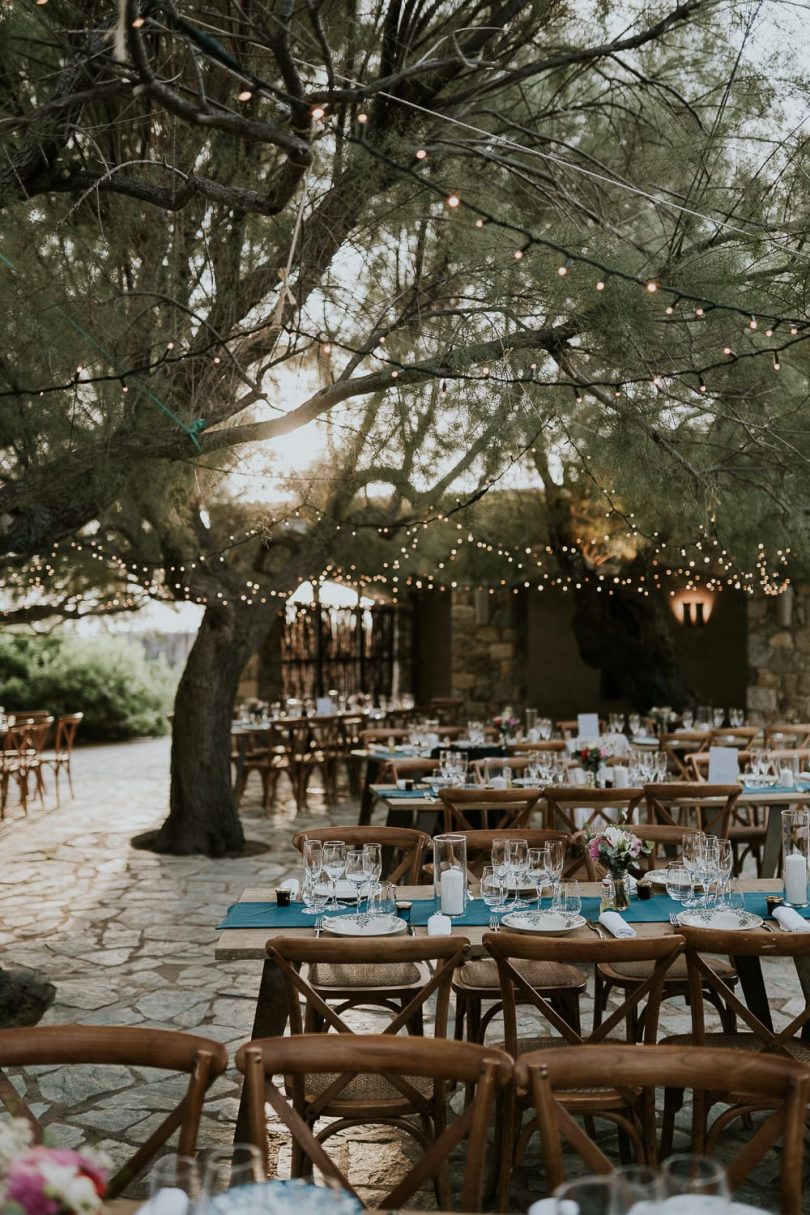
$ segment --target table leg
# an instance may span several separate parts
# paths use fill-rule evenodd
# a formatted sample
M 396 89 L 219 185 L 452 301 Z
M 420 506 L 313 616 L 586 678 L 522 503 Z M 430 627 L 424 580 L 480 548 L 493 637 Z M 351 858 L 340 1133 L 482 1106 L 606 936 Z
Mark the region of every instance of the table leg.
M 798 978 L 802 989 L 806 1005 L 810 1004 L 810 958 L 804 957 L 796 957 L 794 960 Z M 802 1041 L 810 1041 L 810 1022 L 808 1022 L 802 1027 L 801 1034 Z
M 759 957 L 733 957 L 733 962 L 739 977 L 740 983 L 745 1002 L 751 1011 L 768 1029 L 773 1030 L 773 1025 L 761 965 Z
M 767 809 L 767 816 L 766 835 L 763 848 L 761 877 L 773 877 L 777 875 L 782 845 L 781 816 L 782 806 L 771 805 Z
M 382 765 L 380 760 L 369 757 L 366 763 L 366 769 L 361 800 L 360 812 L 357 826 L 368 826 L 371 822 L 374 798 L 371 788 L 373 784 L 378 783 Z
M 286 1026 L 288 1015 L 286 992 L 281 974 L 274 962 L 267 959 L 264 962 L 256 1006 L 251 1039 L 282 1036 Z M 249 1129 L 248 1106 L 244 1082 L 243 1083 L 234 1136 L 234 1144 L 249 1142 Z

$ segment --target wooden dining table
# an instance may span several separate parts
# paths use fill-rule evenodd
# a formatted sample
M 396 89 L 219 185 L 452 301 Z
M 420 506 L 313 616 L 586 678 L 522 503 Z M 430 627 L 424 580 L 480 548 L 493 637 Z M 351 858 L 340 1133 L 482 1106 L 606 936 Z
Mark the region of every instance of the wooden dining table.
M 215 948 L 215 961 L 263 961 L 252 1032 L 252 1038 L 280 1036 L 284 1033 L 288 1018 L 286 991 L 279 970 L 266 955 L 265 944 L 276 937 L 311 937 L 315 929 L 308 925 L 304 927 L 226 928 L 220 932 Z M 772 1025 L 766 988 L 758 958 L 741 957 L 734 960 L 747 1006 L 767 1025 Z M 470 943 L 472 957 L 485 956 L 483 938 L 489 927 L 465 925 L 452 928 L 454 935 L 464 936 Z M 634 922 L 633 926 L 639 936 L 667 935 L 675 931 L 668 918 L 658 921 Z M 251 887 L 243 891 L 238 902 L 275 904 L 275 888 Z M 399 886 L 397 890 L 398 899 L 413 901 L 433 898 L 433 886 Z M 806 1001 L 810 1002 L 810 959 L 797 959 L 795 963 L 799 982 Z M 772 879 L 746 879 L 742 885 L 747 892 L 772 893 L 782 886 Z M 247 1134 L 247 1111 L 243 1093 L 237 1123 L 235 1142 Z M 581 886 L 582 897 L 599 897 L 599 884 L 583 882 Z M 592 930 L 585 925 L 569 935 L 569 939 L 593 939 Z M 427 936 L 427 927 L 415 926 L 411 929 L 415 936 Z M 757 932 L 765 933 L 765 928 L 757 928 Z

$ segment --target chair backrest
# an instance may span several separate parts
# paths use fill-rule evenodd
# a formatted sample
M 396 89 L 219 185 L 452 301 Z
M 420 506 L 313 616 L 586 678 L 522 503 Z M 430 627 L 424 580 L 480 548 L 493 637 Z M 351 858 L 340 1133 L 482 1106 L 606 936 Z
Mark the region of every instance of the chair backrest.
M 752 1108 L 776 1106 L 754 1135 L 745 1135 L 742 1148 L 725 1166 L 732 1191 L 747 1177 L 769 1149 L 781 1138 L 781 1211 L 786 1215 L 799 1215 L 801 1208 L 802 1170 L 805 1105 L 810 1094 L 810 1068 L 783 1058 L 765 1057 L 717 1048 L 656 1045 L 596 1045 L 580 1049 L 565 1046 L 556 1050 L 528 1052 L 518 1060 L 515 1070 L 517 1090 L 529 1095 L 536 1110 L 544 1157 L 547 1188 L 555 1188 L 564 1181 L 562 1140 L 582 1158 L 589 1173 L 609 1174 L 615 1167 L 573 1118 L 564 1105 L 565 1090 L 591 1087 L 595 1076 L 604 1084 L 630 1093 L 630 1103 L 636 1106 L 640 1135 L 652 1164 L 657 1158 L 655 1107 L 655 1088 L 683 1089 L 694 1092 L 692 1151 L 713 1155 L 721 1135 L 730 1122 Z M 717 1117 L 710 1129 L 707 1124 L 707 1094 L 724 1095 L 732 1110 Z M 632 1093 L 640 1087 L 643 1095 L 640 1101 Z
M 469 830 L 459 833 L 465 836 L 467 843 L 468 869 L 478 877 L 484 865 L 488 863 L 494 840 L 506 838 L 525 839 L 529 848 L 542 847 L 551 841 L 559 840 L 564 842 L 567 856 L 574 837 L 562 831 L 528 828 L 509 828 L 500 830 Z
M 528 823 L 531 814 L 541 797 L 541 790 L 509 789 L 504 790 L 453 788 L 443 788 L 438 791 L 444 813 L 444 831 L 464 831 L 478 829 L 500 829 L 506 827 L 517 827 Z M 467 816 L 473 812 L 480 820 L 474 823 Z
M 420 779 L 437 771 L 441 764 L 440 760 L 427 757 L 405 757 L 387 760 L 383 773 L 384 779 L 389 777 L 394 781 L 399 778 Z
M 703 751 L 686 755 L 684 763 L 690 781 L 706 781 L 708 777 L 708 772 L 711 758 L 709 752 Z M 737 755 L 739 768 L 741 769 L 752 759 L 750 750 L 739 749 Z M 792 752 L 796 756 L 799 752 Z
M 512 1055 L 518 1054 L 517 996 L 524 1011 L 527 1006 L 533 1007 L 543 1020 L 548 1037 L 554 1029 L 564 1042 L 574 1045 L 601 1042 L 647 999 L 644 1027 L 645 1042 L 655 1042 L 658 1026 L 659 1009 L 667 970 L 684 947 L 678 934 L 605 940 L 594 937 L 593 941 L 531 937 L 502 931 L 484 934 L 483 943 L 498 965 L 503 1006 L 504 1046 Z M 624 998 L 590 1034 L 584 1037 L 565 1020 L 546 997 L 538 992 L 515 964 L 522 961 L 555 962 L 578 966 L 606 963 L 653 962 L 650 973 L 626 991 Z
M 6 736 L 6 748 L 12 750 L 16 749 L 20 756 L 25 755 L 29 761 L 43 752 L 53 721 L 52 717 L 47 716 L 29 721 L 24 721 L 16 717 L 13 725 L 9 727 Z
M 302 853 L 306 839 L 343 841 L 349 848 L 361 848 L 368 843 L 378 843 L 382 846 L 384 863 L 388 856 L 392 857 L 391 866 L 384 877 L 390 882 L 416 885 L 419 881 L 424 850 L 430 845 L 431 839 L 425 832 L 412 828 L 386 827 L 382 826 L 354 827 L 333 826 L 335 827 L 312 828 L 297 833 L 292 840 L 293 846 Z
M 711 729 L 709 733 L 709 746 L 729 746 L 738 748 L 749 748 L 761 731 L 758 726 L 722 727 Z
M 764 737 L 766 747 L 777 747 L 794 745 L 800 748 L 810 748 L 810 723 L 775 723 L 764 727 Z
M 372 744 L 387 744 L 391 739 L 396 743 L 403 743 L 411 733 L 411 728 L 374 727 L 362 730 L 360 736 L 364 750 Z
M 680 730 L 676 732 L 662 733 L 659 737 L 659 749 L 667 754 L 669 765 L 678 776 L 687 779 L 692 779 L 686 764 L 686 756 L 708 749 L 710 734 L 708 730 Z
M 179 1127 L 177 1155 L 194 1156 L 204 1095 L 209 1086 L 227 1068 L 227 1053 L 223 1045 L 215 1041 L 186 1033 L 139 1027 L 122 1027 L 63 1025 L 0 1030 L 0 1101 L 11 1114 L 28 1119 L 38 1143 L 43 1137 L 43 1127 L 14 1088 L 4 1071 L 46 1065 L 110 1065 L 157 1068 L 187 1074 L 189 1081 L 185 1094 L 148 1138 L 118 1170 L 108 1183 L 107 1198 L 115 1198 L 146 1165 Z
M 550 739 L 533 742 L 527 740 L 507 744 L 506 750 L 511 754 L 529 755 L 533 752 L 544 753 L 552 752 L 559 754 L 567 751 L 565 739 Z
M 724 785 L 685 781 L 681 782 L 650 784 L 643 786 L 648 822 L 664 824 L 680 827 L 684 830 L 699 829 L 720 837 L 727 837 L 728 829 L 742 789 L 740 784 Z
M 745 1032 L 754 1036 L 749 1042 L 770 1053 L 785 1053 L 785 1044 L 795 1037 L 810 1020 L 810 1005 L 805 1005 L 782 1029 L 776 1030 L 762 1021 L 736 994 L 710 966 L 707 956 L 717 955 L 752 958 L 810 958 L 810 933 L 772 933 L 738 931 L 728 932 L 683 926 L 678 931 L 685 943 L 693 1040 L 697 1046 L 705 1042 L 705 993 L 713 993 L 725 1006 L 734 1011 L 741 1022 L 747 1027 Z
M 473 760 L 469 766 L 475 780 L 483 785 L 486 768 L 500 771 L 507 766 L 514 772 L 524 772 L 531 761 L 528 756 L 510 755 L 506 757 L 496 757 Z
M 322 1019 L 327 1029 L 342 1034 L 354 1034 L 353 1030 L 335 1009 L 326 1002 L 301 970 L 302 966 L 340 966 L 346 974 L 353 969 L 367 972 L 377 966 L 406 965 L 410 963 L 432 963 L 434 968 L 428 981 L 419 985 L 406 1005 L 394 1014 L 385 1029 L 385 1034 L 395 1034 L 418 1014 L 435 992 L 436 1006 L 434 1019 L 435 1037 L 440 1038 L 446 1035 L 451 983 L 455 969 L 465 961 L 469 952 L 469 940 L 454 936 L 445 938 L 422 937 L 342 939 L 316 938 L 278 938 L 267 941 L 266 954 L 277 966 L 286 987 L 291 1034 L 300 1034 L 305 1032 L 305 1014 L 310 1010 Z
M 600 828 L 605 825 L 615 825 L 620 817 L 627 821 L 631 820 L 637 807 L 643 798 L 643 789 L 637 788 L 601 789 L 575 785 L 547 785 L 543 791 L 548 813 L 547 822 L 573 834 L 584 826 Z M 576 821 L 578 811 L 587 811 L 584 823 Z
M 434 1138 L 420 1140 L 424 1153 L 385 1197 L 374 1199 L 374 1207 L 395 1211 L 417 1192 L 426 1179 L 436 1175 L 445 1167 L 449 1156 L 466 1137 L 459 1211 L 481 1211 L 484 1168 L 487 1155 L 487 1142 L 496 1096 L 511 1084 L 513 1063 L 506 1052 L 470 1043 L 366 1034 L 341 1037 L 337 1043 L 333 1036 L 315 1035 L 257 1040 L 238 1048 L 236 1066 L 244 1073 L 249 1105 L 251 1138 L 265 1157 L 266 1153 L 265 1101 L 270 1104 L 300 1150 L 327 1179 L 358 1197 L 350 1179 L 325 1149 L 299 1111 L 301 1103 L 295 1099 L 292 1106 L 271 1081 L 277 1075 L 293 1078 L 293 1088 L 309 1074 L 377 1075 L 383 1077 L 410 1099 L 415 1111 L 434 1123 Z M 474 1094 L 457 1119 L 446 1125 L 447 1086 L 451 1084 L 468 1085 Z M 434 1081 L 429 1097 L 413 1085 L 414 1077 Z
M 53 718 L 48 710 L 32 710 L 28 711 L 20 710 L 14 710 L 9 713 L 9 717 L 19 724 L 26 722 L 40 721 L 49 718 Z
M 54 744 L 54 750 L 56 755 L 70 758 L 78 728 L 83 718 L 83 713 L 77 713 L 60 715 L 56 721 Z

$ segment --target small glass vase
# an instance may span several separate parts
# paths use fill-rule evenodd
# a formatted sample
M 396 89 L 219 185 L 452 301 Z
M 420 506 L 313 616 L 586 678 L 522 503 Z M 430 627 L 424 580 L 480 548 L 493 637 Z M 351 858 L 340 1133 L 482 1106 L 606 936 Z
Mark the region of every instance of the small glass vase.
M 626 910 L 630 905 L 630 885 L 627 873 L 621 871 L 612 873 L 615 888 L 614 905 L 617 911 Z

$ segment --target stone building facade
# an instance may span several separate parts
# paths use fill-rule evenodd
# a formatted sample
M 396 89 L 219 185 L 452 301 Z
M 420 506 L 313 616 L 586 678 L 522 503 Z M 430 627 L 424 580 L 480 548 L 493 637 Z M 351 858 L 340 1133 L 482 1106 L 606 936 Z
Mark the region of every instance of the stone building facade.
M 748 662 L 749 672 L 747 707 L 753 720 L 810 721 L 810 585 L 800 585 L 778 597 L 754 596 L 749 599 L 747 607 L 748 631 Z

